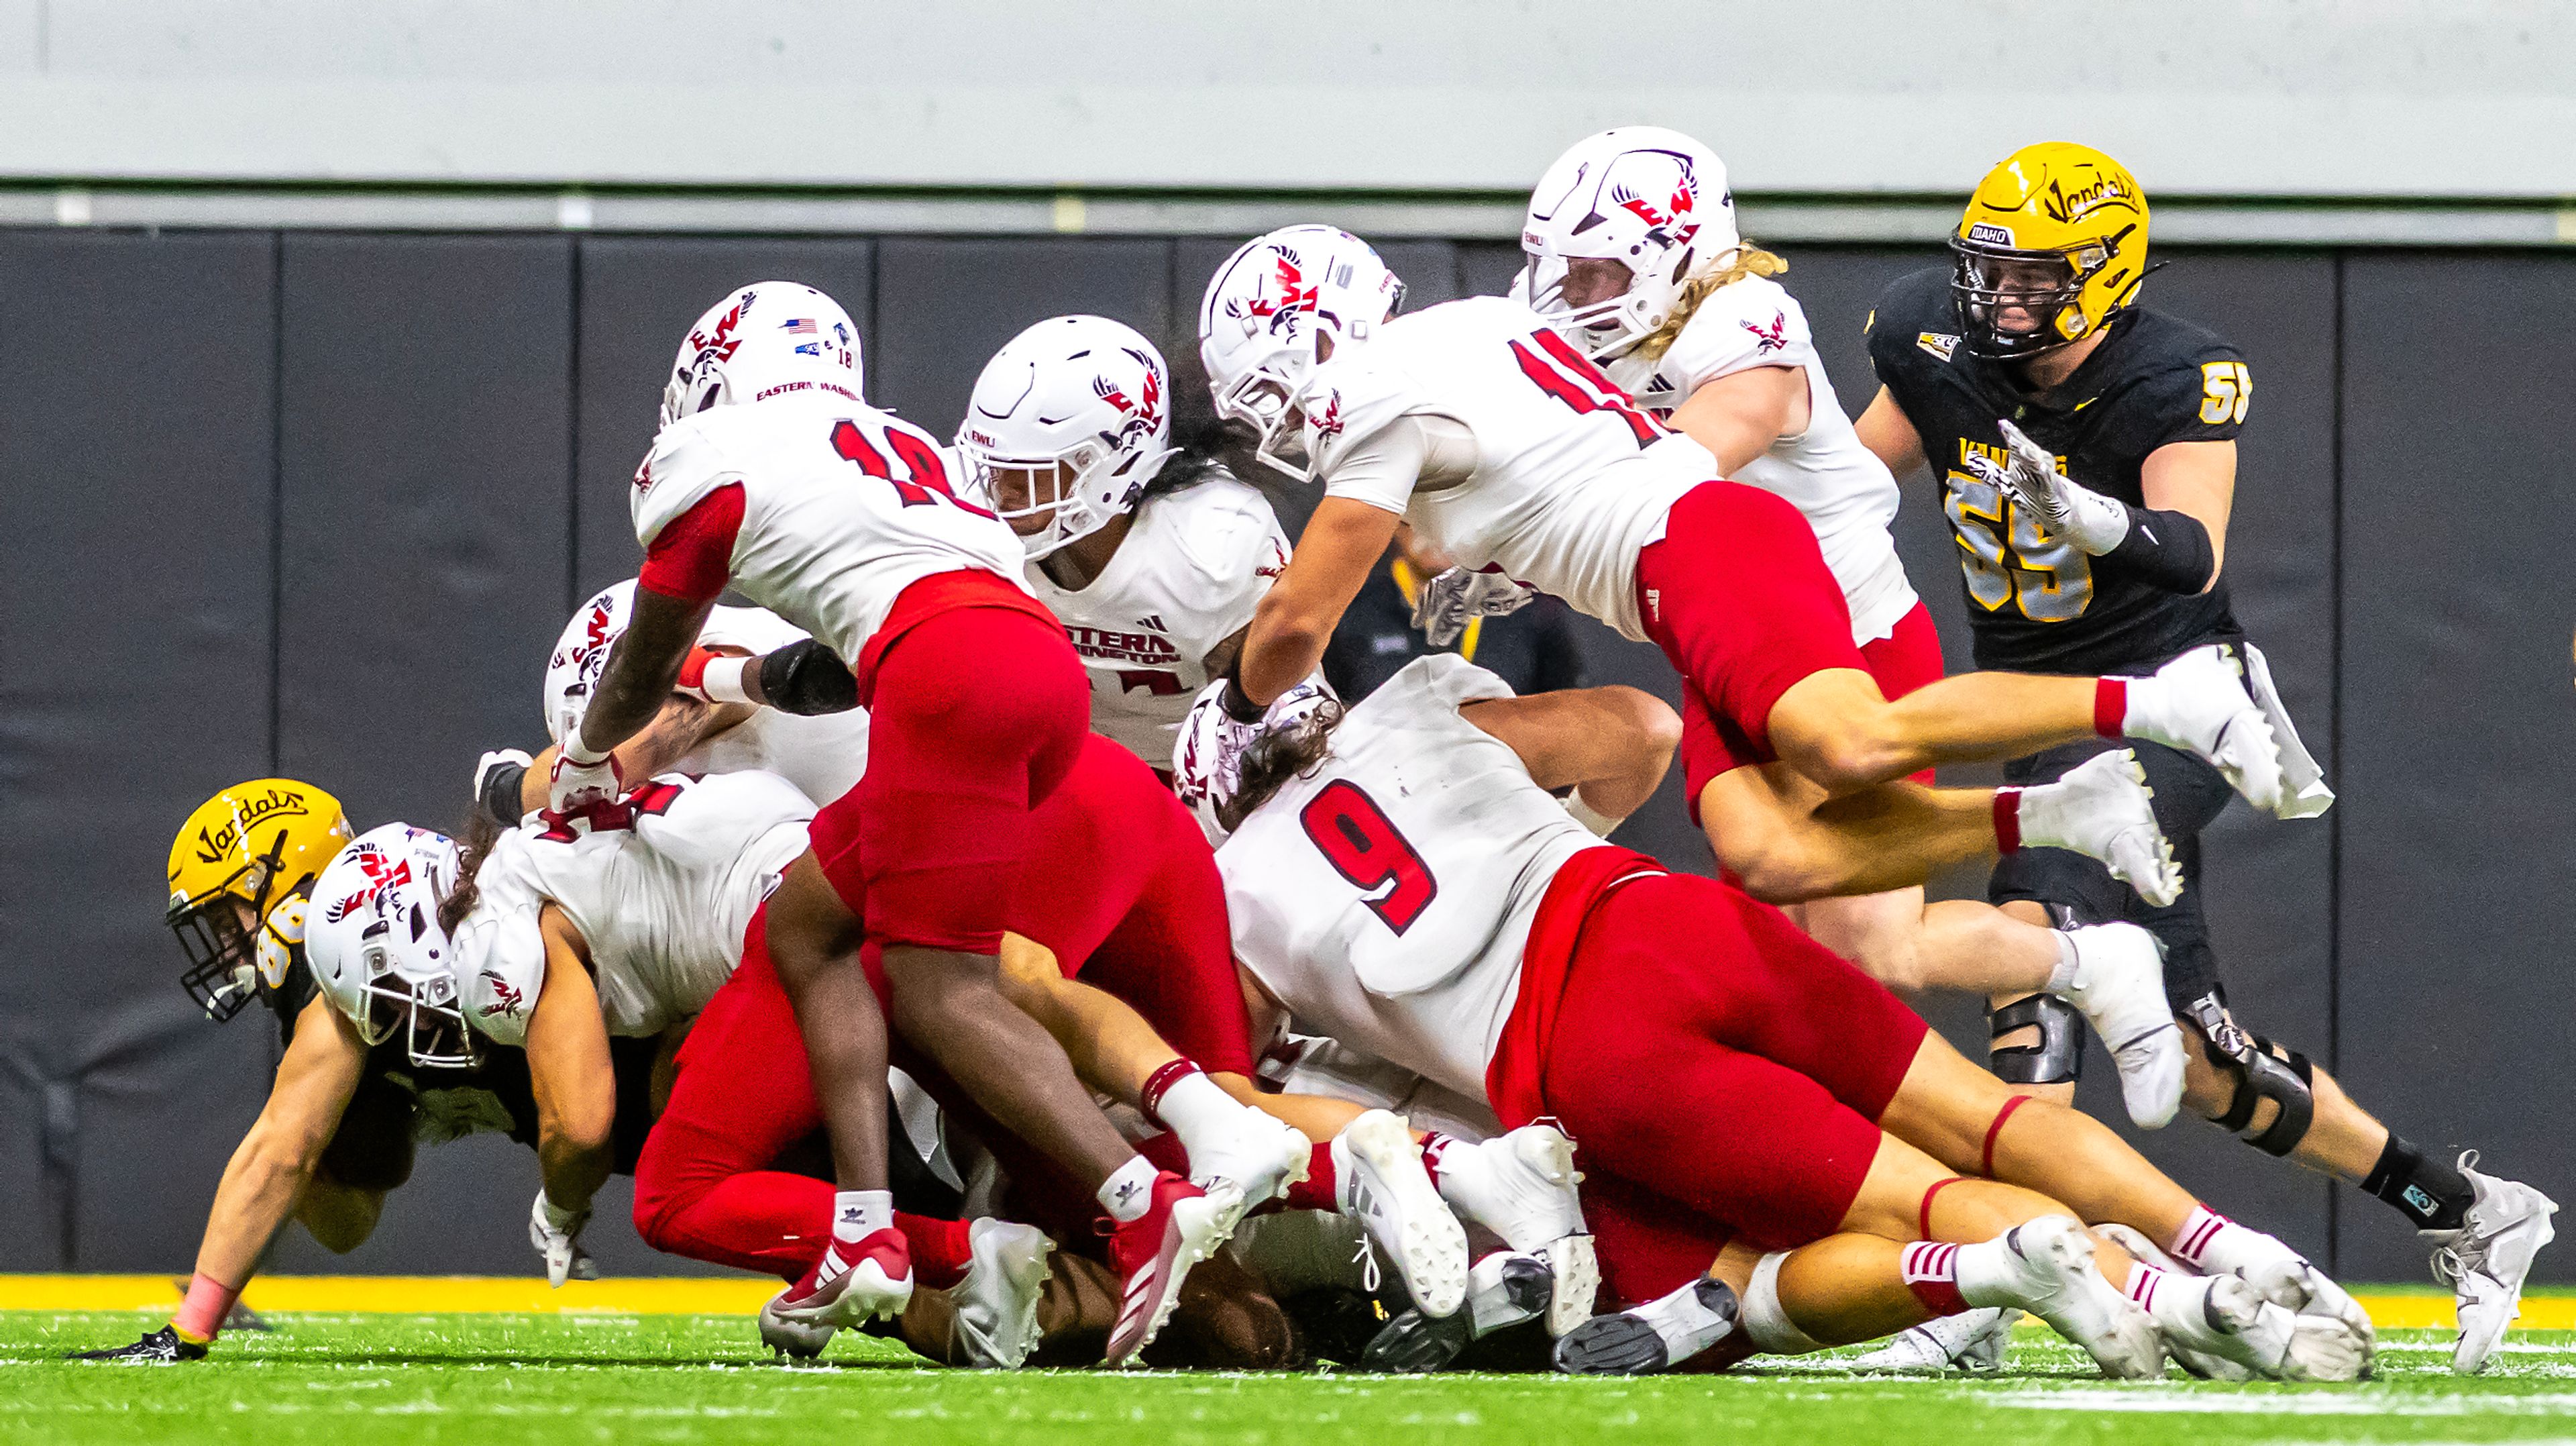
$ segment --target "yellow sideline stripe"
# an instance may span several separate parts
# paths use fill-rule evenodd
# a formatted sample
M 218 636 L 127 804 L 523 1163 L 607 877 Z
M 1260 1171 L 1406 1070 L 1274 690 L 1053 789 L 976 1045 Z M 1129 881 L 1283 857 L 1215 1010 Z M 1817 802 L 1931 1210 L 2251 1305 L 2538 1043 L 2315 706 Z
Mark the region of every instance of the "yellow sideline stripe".
M 767 1278 L 626 1278 L 571 1283 L 555 1291 L 537 1277 L 272 1275 L 254 1278 L 243 1298 L 254 1311 L 341 1314 L 516 1313 L 752 1315 L 779 1287 Z M 176 1309 L 181 1291 L 172 1275 L 0 1275 L 0 1310 L 96 1311 Z M 2357 1297 L 2378 1326 L 2391 1329 L 2456 1327 L 2451 1296 L 2427 1291 L 2412 1293 L 2361 1292 Z M 2552 1293 L 2525 1297 L 2518 1329 L 2576 1330 L 2576 1294 Z
M 264 1275 L 254 1279 L 244 1293 L 244 1303 L 257 1312 L 371 1313 L 567 1313 L 752 1315 L 780 1287 L 766 1278 L 629 1278 L 567 1283 L 561 1290 L 550 1289 L 542 1277 Z M 180 1298 L 179 1281 L 170 1275 L 0 1275 L 0 1310 L 175 1310 Z

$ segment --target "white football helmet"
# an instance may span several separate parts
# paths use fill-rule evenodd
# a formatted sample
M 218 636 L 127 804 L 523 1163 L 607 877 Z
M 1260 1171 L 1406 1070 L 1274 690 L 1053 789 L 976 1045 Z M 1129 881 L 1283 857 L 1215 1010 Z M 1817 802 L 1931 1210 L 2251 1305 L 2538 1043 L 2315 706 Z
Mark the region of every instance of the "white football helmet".
M 830 394 L 856 403 L 862 399 L 864 377 L 859 336 L 847 313 L 830 296 L 802 283 L 765 280 L 739 289 L 703 314 L 680 344 L 661 404 L 661 426 L 720 404 L 744 404 L 784 395 Z
M 1243 757 L 1263 737 L 1304 727 L 1328 706 L 1340 707 L 1340 699 L 1319 672 L 1291 687 L 1271 703 L 1261 719 L 1250 724 L 1236 722 L 1223 705 L 1229 680 L 1220 678 L 1201 691 L 1177 730 L 1173 761 L 1174 791 L 1198 822 L 1211 846 L 1221 845 L 1231 832 L 1223 820 L 1241 788 Z
M 1246 243 L 1218 268 L 1204 296 L 1198 327 L 1201 352 L 1218 416 L 1253 427 L 1257 458 L 1298 482 L 1310 480 L 1310 467 L 1279 449 L 1299 440 L 1292 419 L 1317 359 L 1318 338 L 1331 337 L 1336 349 L 1365 340 L 1400 308 L 1404 287 L 1367 243 L 1334 227 L 1307 224 L 1278 229 Z
M 1012 339 L 986 364 L 955 439 L 970 488 L 983 506 L 1009 523 L 1047 513 L 1045 525 L 1019 538 L 1028 558 L 1041 558 L 1131 510 L 1170 454 L 1169 371 L 1162 355 L 1144 336 L 1122 323 L 1098 316 L 1076 315 L 1043 320 Z M 996 473 L 1018 474 L 1027 484 L 1014 506 L 1006 506 Z
M 1687 280 L 1741 245 L 1723 163 L 1711 149 L 1685 135 L 1660 127 L 1619 127 L 1579 141 L 1550 167 L 1532 194 L 1521 239 L 1528 263 L 1515 292 L 1595 361 L 1610 361 L 1634 347 L 1670 320 Z M 1570 306 L 1563 295 L 1570 260 L 1615 259 L 1633 274 L 1625 294 L 1580 307 Z
M 320 992 L 353 1023 L 368 1046 L 383 1043 L 400 1026 L 413 1064 L 430 1067 L 468 1067 L 480 1060 L 479 1048 L 465 1020 L 450 940 L 437 919 L 440 902 L 458 883 L 459 851 L 452 839 L 395 822 L 369 831 L 342 850 L 316 881 L 307 920 L 306 956 Z

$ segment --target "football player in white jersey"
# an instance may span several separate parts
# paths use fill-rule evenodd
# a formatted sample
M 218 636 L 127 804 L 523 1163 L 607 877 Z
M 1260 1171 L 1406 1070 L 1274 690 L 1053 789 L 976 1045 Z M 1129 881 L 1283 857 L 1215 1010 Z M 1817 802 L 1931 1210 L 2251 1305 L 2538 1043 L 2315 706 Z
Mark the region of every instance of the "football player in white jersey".
M 1512 288 L 1651 413 L 1710 449 L 1721 475 L 1778 494 L 1805 515 L 1850 611 L 1853 640 L 1883 696 L 1893 701 L 1943 676 L 1941 646 L 1928 611 L 1907 580 L 1890 530 L 1900 491 L 1888 467 L 1861 442 L 1838 400 L 1798 301 L 1773 279 L 1787 264 L 1740 237 L 1722 160 L 1695 139 L 1658 127 L 1620 127 L 1582 140 L 1556 161 L 1534 191 L 1523 229 L 1529 262 Z M 1919 886 L 1881 894 L 1812 900 L 1792 912 L 1821 942 L 1898 988 L 1946 987 L 1985 993 L 2043 985 L 2067 949 L 2061 935 L 1971 900 L 1927 906 Z M 1741 873 L 1796 825 L 1784 812 L 1813 804 L 1814 791 L 1782 792 L 1780 774 L 1746 768 L 1694 782 L 1689 806 L 1704 823 L 1721 862 Z
M 1635 1307 L 1560 1341 L 1558 1364 L 1572 1370 L 1655 1370 L 1716 1344 L 1734 1331 L 1736 1294 L 1751 1343 L 1777 1351 L 1866 1338 L 1970 1306 L 2013 1305 L 2039 1313 L 2118 1376 L 2158 1373 L 2165 1349 L 2219 1372 L 2350 1380 L 2369 1358 L 2369 1322 L 2339 1289 L 2278 1241 L 2216 1218 L 2089 1117 L 2020 1095 L 1966 1061 L 1877 984 L 1738 891 L 1602 842 L 1546 791 L 1573 785 L 1613 819 L 1650 795 L 1667 754 L 1634 742 L 1651 724 L 1626 689 L 1516 697 L 1492 675 L 1448 656 L 1420 659 L 1346 714 L 1331 706 L 1268 732 L 1211 804 L 1233 833 L 1220 852 L 1239 963 L 1271 1012 L 1489 1103 L 1505 1126 L 1554 1117 L 1579 1141 L 1606 1280 Z M 2077 1220 L 2120 1221 L 2213 1275 L 2180 1277 L 2094 1245 Z M 1735 1235 L 1822 1252 L 1721 1259 Z
M 1230 667 L 1260 597 L 1287 562 L 1290 545 L 1267 500 L 1203 451 L 1172 448 L 1170 375 L 1163 355 L 1142 334 L 1114 320 L 1077 314 L 1039 322 L 1005 344 L 981 373 L 955 440 L 973 497 L 1008 522 L 1028 553 L 1025 582 L 1061 621 L 1092 682 L 1092 726 L 1162 771 L 1168 764 L 1175 729 L 1199 690 Z
M 1088 682 L 1060 627 L 1018 579 L 1023 553 L 1005 524 L 953 495 L 941 448 L 918 428 L 863 403 L 856 328 L 828 296 L 791 282 L 745 286 L 709 310 L 681 343 L 663 402 L 663 428 L 635 480 L 631 509 L 646 554 L 629 627 L 612 648 L 596 693 L 550 770 L 549 811 L 567 818 L 614 804 L 623 787 L 612 751 L 659 716 L 717 597 L 729 585 L 804 630 L 848 665 L 870 717 L 870 758 L 859 785 L 824 808 L 848 846 L 832 857 L 810 854 L 790 868 L 768 910 L 770 953 L 795 1004 L 846 1192 L 820 1260 L 778 1313 L 811 1324 L 850 1324 L 901 1307 L 911 1277 L 885 1185 L 885 1023 L 856 959 L 862 943 L 878 944 L 892 989 L 891 1025 L 1004 1124 L 1094 1187 L 1119 1228 L 1111 1243 L 1129 1307 L 1111 1354 L 1123 1360 L 1149 1336 L 1183 1275 L 1230 1231 L 1235 1209 L 1137 1156 L 1092 1101 L 1051 1036 L 998 992 L 998 958 L 1012 865 L 1026 853 L 1028 816 L 1071 768 L 1088 728 Z M 706 662 L 703 691 L 726 702 L 767 702 L 771 655 L 756 671 L 743 659 Z
M 1720 481 L 1708 449 L 1649 417 L 1548 321 L 1508 298 L 1470 298 L 1389 319 L 1401 289 L 1363 242 L 1325 227 L 1297 227 L 1254 240 L 1218 269 L 1200 313 L 1202 349 L 1219 413 L 1251 430 L 1258 455 L 1294 476 L 1321 481 L 1325 492 L 1290 564 L 1260 605 L 1225 697 L 1233 731 L 1215 737 L 1221 774 L 1267 706 L 1308 671 L 1402 518 L 1465 566 L 1431 614 L 1507 609 L 1521 582 L 1554 593 L 1634 639 L 1657 641 L 1687 681 L 1683 759 L 1694 791 L 1739 764 L 1783 761 L 1810 785 L 1838 795 L 1889 782 L 1938 762 L 2008 756 L 2027 739 L 2128 734 L 2212 756 L 2258 804 L 2278 802 L 2281 769 L 2268 724 L 2219 650 L 2190 654 L 2150 678 L 2082 680 L 1984 673 L 1942 680 L 1889 702 L 1852 641 L 1849 609 L 1804 517 L 1768 492 Z

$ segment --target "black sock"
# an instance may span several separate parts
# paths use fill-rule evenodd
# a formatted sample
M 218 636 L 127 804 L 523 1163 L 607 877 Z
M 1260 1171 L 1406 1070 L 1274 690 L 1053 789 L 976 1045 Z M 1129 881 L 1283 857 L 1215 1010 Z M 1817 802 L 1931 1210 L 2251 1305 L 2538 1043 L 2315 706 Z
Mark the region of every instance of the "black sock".
M 2382 1153 L 2361 1188 L 2402 1212 L 2420 1230 L 2447 1230 L 2459 1228 L 2474 1197 L 2471 1185 L 2457 1169 L 2429 1158 L 2392 1132 Z

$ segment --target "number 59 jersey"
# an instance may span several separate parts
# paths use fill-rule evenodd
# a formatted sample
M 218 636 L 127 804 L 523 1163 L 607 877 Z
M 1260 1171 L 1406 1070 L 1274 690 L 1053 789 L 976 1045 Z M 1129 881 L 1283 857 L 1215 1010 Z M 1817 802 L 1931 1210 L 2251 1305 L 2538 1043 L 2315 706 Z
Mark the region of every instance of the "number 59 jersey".
M 731 483 L 742 487 L 743 513 L 731 554 L 731 586 L 821 640 L 854 667 L 903 589 L 927 575 L 966 569 L 988 570 L 1020 587 L 1021 548 L 1006 523 L 952 495 L 950 461 L 927 433 L 889 413 L 827 397 L 785 398 L 712 408 L 664 427 L 634 479 L 630 503 L 637 539 L 648 547 L 668 524 Z
M 1326 493 L 1399 512 L 1441 550 L 1470 567 L 1493 567 L 1562 599 L 1634 640 L 1645 641 L 1634 585 L 1638 553 L 1661 535 L 1667 512 L 1686 491 L 1719 475 L 1714 457 L 1698 443 L 1657 423 L 1534 312 L 1507 297 L 1479 297 L 1449 302 L 1391 319 L 1368 341 L 1340 351 L 1314 371 L 1302 403 L 1307 451 Z M 1474 434 L 1473 473 L 1446 485 L 1382 474 L 1364 462 L 1369 442 L 1401 417 L 1447 417 Z
M 1975 457 L 2007 464 L 1998 420 L 2009 419 L 2058 457 L 2061 473 L 2097 493 L 2142 507 L 2142 465 L 2157 448 L 2175 442 L 2221 442 L 2235 439 L 2250 406 L 2251 376 L 2240 352 L 2206 330 L 2165 314 L 2133 307 L 2118 314 L 2098 345 L 2064 382 L 2042 396 L 2021 392 L 2011 363 L 1975 356 L 1961 335 L 1947 267 L 1902 276 L 1883 293 L 1867 324 L 1869 351 L 1878 378 L 1918 434 L 1956 542 L 1979 669 L 2082 674 L 2142 671 L 2201 643 L 2239 636 L 2224 576 L 2204 594 L 2177 594 L 2147 582 L 2116 556 L 2090 556 L 2049 533 L 1968 464 Z
M 1559 866 L 1579 852 L 1603 844 L 1534 783 L 1515 751 L 1460 716 L 1462 704 L 1514 696 L 1502 679 L 1451 654 L 1418 658 L 1349 711 L 1333 734 L 1330 756 L 1317 770 L 1296 777 L 1246 819 L 1219 851 L 1236 957 L 1289 1010 L 1295 1032 L 1328 1037 L 1475 1099 L 1484 1098 L 1486 1066 L 1516 999 L 1523 947 L 1535 912 Z

